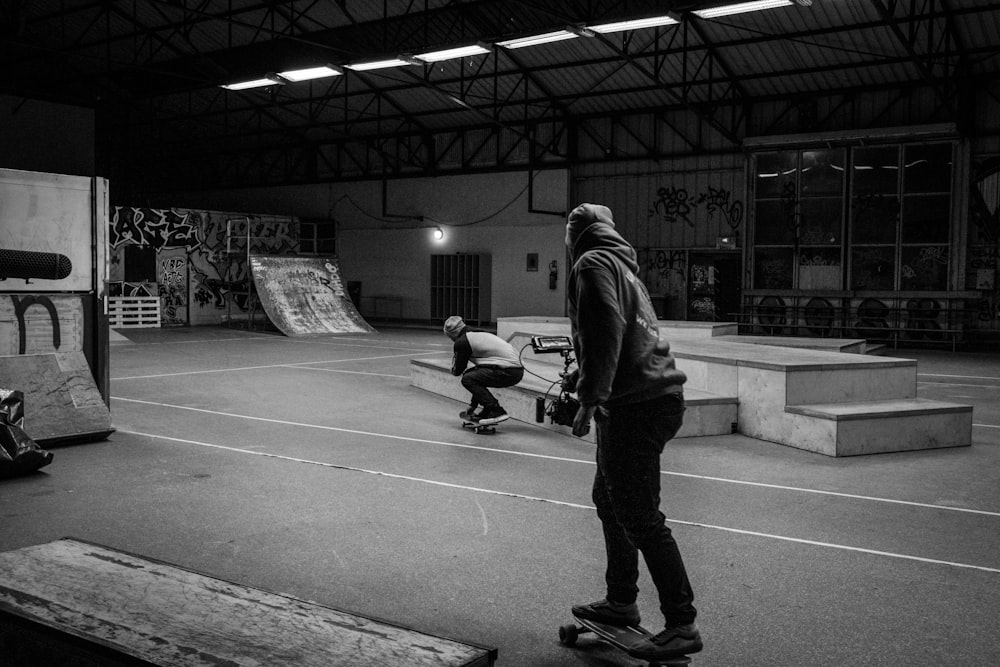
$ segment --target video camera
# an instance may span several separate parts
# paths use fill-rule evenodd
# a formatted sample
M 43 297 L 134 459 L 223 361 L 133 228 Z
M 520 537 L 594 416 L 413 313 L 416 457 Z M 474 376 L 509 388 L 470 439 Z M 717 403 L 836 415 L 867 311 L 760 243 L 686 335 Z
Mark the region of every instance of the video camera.
M 574 349 L 572 341 L 568 336 L 533 336 L 530 341 L 535 354 L 558 353 L 564 357 L 564 367 L 559 376 L 560 394 L 547 405 L 544 397 L 536 398 L 536 422 L 541 424 L 544 420 L 544 416 L 548 415 L 553 423 L 565 426 L 572 426 L 577 412 L 580 406 L 579 401 L 572 396 L 572 388 L 567 387 L 566 378 L 571 375 L 569 368 L 575 360 L 572 356 Z

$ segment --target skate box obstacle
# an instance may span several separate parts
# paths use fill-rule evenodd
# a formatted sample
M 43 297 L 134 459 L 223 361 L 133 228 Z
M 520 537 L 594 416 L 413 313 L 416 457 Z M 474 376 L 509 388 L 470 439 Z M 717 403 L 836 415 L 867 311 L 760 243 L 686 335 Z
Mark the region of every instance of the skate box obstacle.
M 497 650 L 446 639 L 284 595 L 235 584 L 103 546 L 67 538 L 35 546 L 0 553 L 0 663 L 14 665 L 60 665 L 79 667 L 148 665 L 178 667 L 256 665 L 310 667 L 358 667 L 409 664 L 415 667 L 487 667 L 495 663 Z

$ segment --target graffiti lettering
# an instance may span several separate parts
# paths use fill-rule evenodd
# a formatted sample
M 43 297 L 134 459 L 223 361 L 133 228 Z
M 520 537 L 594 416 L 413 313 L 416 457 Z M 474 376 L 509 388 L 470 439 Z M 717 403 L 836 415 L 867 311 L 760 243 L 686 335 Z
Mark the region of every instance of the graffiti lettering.
M 700 194 L 697 200 L 697 204 L 705 204 L 710 218 L 718 213 L 730 229 L 734 232 L 738 229 L 742 221 L 743 213 L 743 203 L 738 200 L 730 202 L 731 192 L 722 188 L 714 188 L 708 185 L 708 192 Z
M 654 203 L 653 209 L 649 211 L 649 217 L 659 215 L 663 221 L 668 223 L 685 222 L 692 228 L 696 226 L 690 215 L 692 211 L 692 201 L 686 189 L 672 187 L 668 188 L 658 188 L 657 193 L 657 199 Z
M 42 306 L 48 311 L 52 325 L 53 347 L 58 350 L 61 345 L 60 327 L 56 307 L 48 297 L 44 296 L 31 295 L 21 298 L 11 295 L 18 324 L 19 342 L 19 354 L 25 354 L 27 347 L 27 331 L 25 313 L 29 307 L 36 304 Z
M 686 266 L 684 251 L 675 250 L 671 251 L 661 250 L 657 250 L 654 255 L 647 263 L 647 269 L 656 272 L 661 278 L 666 278 L 671 274 L 675 274 L 683 279 Z
M 190 213 L 181 213 L 168 209 L 156 209 L 115 207 L 109 231 L 109 241 L 112 249 L 127 244 L 151 246 L 157 249 L 168 247 L 179 247 L 196 248 L 200 243 L 197 227 L 189 219 Z

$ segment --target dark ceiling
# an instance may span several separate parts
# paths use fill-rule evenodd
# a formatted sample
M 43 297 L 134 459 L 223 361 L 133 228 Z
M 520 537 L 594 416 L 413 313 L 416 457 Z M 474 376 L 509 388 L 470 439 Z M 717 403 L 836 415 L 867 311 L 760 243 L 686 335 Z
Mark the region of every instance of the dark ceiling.
M 92 107 L 98 116 L 98 170 L 131 191 L 312 182 L 484 169 L 529 168 L 607 158 L 661 157 L 656 132 L 677 133 L 690 153 L 736 150 L 747 135 L 787 132 L 793 108 L 798 132 L 841 129 L 844 106 L 872 92 L 883 96 L 882 109 L 852 110 L 860 126 L 900 120 L 886 109 L 922 90 L 926 100 L 904 118 L 913 123 L 953 122 L 969 133 L 988 131 L 971 118 L 972 96 L 995 93 L 1000 67 L 1000 2 L 981 0 L 797 0 L 790 6 L 714 19 L 699 18 L 691 11 L 720 3 L 636 0 L 109 0 L 0 0 L 0 55 L 5 63 L 0 94 Z M 664 13 L 667 8 L 681 21 L 677 25 L 588 36 L 516 50 L 493 46 L 489 54 L 430 64 L 420 64 L 242 91 L 227 91 L 219 85 L 298 67 L 345 64 L 473 42 L 493 44 L 505 38 Z M 620 149 L 613 132 L 629 134 L 631 149 Z M 604 152 L 581 149 L 583 134 Z M 622 121 L 648 117 L 656 122 Z

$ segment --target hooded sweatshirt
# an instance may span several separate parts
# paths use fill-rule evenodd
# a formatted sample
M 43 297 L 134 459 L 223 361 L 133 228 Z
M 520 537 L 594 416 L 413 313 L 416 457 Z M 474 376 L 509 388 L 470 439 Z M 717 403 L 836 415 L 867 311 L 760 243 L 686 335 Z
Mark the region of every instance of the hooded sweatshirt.
M 687 376 L 676 367 L 667 341 L 659 337 L 656 315 L 645 287 L 637 276 L 638 267 L 634 249 L 614 230 L 610 210 L 604 206 L 584 204 L 571 211 L 567 229 L 570 255 L 573 263 L 568 279 L 569 314 L 580 373 L 576 389 L 577 397 L 584 406 L 600 405 L 613 407 L 641 402 L 672 393 L 681 393 Z

